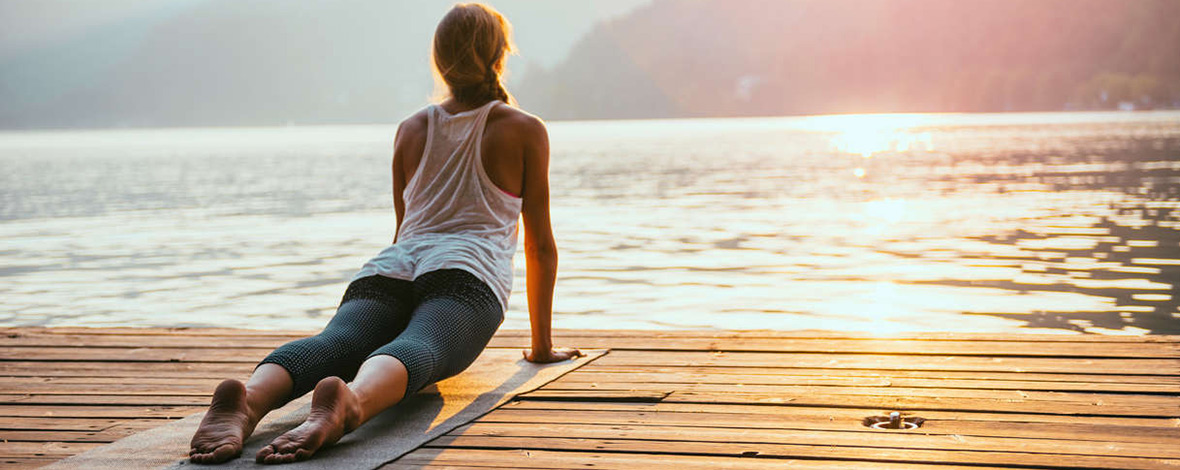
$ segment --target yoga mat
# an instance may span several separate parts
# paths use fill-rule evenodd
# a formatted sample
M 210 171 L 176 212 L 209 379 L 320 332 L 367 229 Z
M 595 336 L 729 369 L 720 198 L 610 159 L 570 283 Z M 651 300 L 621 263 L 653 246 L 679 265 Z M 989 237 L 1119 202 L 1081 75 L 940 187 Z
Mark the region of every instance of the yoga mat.
M 335 446 L 319 452 L 309 460 L 280 466 L 286 469 L 372 469 L 395 459 L 428 441 L 474 419 L 519 394 L 535 389 L 604 354 L 606 350 L 584 350 L 586 357 L 550 364 L 533 364 L 524 360 L 519 349 L 485 349 L 472 365 L 460 374 L 430 386 L 377 416 L 340 440 Z M 265 466 L 254 463 L 254 454 L 277 436 L 301 423 L 308 414 L 311 393 L 271 412 L 257 427 L 252 437 L 246 440 L 242 457 L 216 466 L 199 465 L 188 462 L 189 442 L 205 412 L 198 413 L 168 424 L 132 435 L 117 441 L 68 458 L 42 468 L 54 470 L 119 470 L 161 468 L 175 469 L 216 468 L 220 469 L 261 468 Z

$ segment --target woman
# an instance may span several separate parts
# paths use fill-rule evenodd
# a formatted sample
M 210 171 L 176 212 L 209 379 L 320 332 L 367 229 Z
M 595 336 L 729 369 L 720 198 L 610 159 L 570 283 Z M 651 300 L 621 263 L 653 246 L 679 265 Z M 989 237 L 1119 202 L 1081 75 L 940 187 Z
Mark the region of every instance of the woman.
M 501 323 L 512 282 L 512 257 L 516 248 L 518 218 L 524 221 L 528 300 L 533 346 L 523 354 L 531 362 L 555 362 L 582 355 L 577 349 L 553 348 L 550 339 L 551 302 L 558 256 L 550 226 L 547 131 L 541 120 L 516 108 L 501 82 L 506 54 L 512 50 L 509 24 L 497 11 L 480 4 L 455 5 L 436 27 L 432 65 L 450 93 L 440 104 L 430 105 L 401 123 L 395 139 L 392 170 L 394 203 L 398 224 L 393 244 L 363 266 L 346 290 L 336 314 L 321 333 L 283 345 L 262 361 L 246 384 L 228 379 L 216 388 L 210 408 L 191 442 L 190 460 L 195 463 L 219 463 L 237 457 L 257 422 L 268 412 L 313 389 L 312 406 L 306 421 L 261 449 L 255 457 L 259 463 L 283 463 L 304 460 L 389 407 L 431 383 L 459 373 L 473 362 Z

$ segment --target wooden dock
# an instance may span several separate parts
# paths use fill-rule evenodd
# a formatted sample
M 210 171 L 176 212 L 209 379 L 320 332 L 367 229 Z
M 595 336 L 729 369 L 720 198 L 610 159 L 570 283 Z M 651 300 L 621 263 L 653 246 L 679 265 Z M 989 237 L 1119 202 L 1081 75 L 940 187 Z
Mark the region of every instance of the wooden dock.
M 611 349 L 606 355 L 500 407 L 383 467 L 389 469 L 525 468 L 532 469 L 616 468 L 753 469 L 789 467 L 806 469 L 931 468 L 1108 468 L 1131 469 L 1180 468 L 1180 337 L 1044 336 L 933 334 L 881 339 L 825 332 L 677 332 L 600 330 L 556 333 L 557 345 Z M 273 348 L 307 332 L 198 329 L 5 328 L 0 350 L 0 468 L 33 468 L 205 409 L 215 383 L 226 377 L 246 378 L 256 362 Z M 864 425 L 895 410 L 908 421 L 922 421 L 917 429 L 874 429 Z M 527 331 L 510 330 L 497 333 L 490 348 L 520 348 L 528 343 Z

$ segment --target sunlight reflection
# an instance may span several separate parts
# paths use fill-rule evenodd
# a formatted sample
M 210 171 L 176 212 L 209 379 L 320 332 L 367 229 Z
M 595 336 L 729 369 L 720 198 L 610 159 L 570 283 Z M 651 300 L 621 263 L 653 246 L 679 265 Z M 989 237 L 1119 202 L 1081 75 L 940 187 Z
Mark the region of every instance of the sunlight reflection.
M 907 201 L 903 199 L 886 198 L 886 199 L 873 200 L 865 203 L 865 218 L 875 222 L 896 223 L 900 221 L 906 215 L 907 209 Z
M 902 221 L 907 215 L 907 201 L 903 199 L 896 199 L 888 198 L 868 201 L 863 204 L 861 219 L 863 223 L 862 233 L 875 238 L 884 236 L 895 225 Z
M 830 144 L 833 151 L 860 156 L 864 158 L 870 158 L 879 153 L 894 152 L 906 152 L 912 150 L 930 151 L 933 147 L 929 132 L 911 133 L 896 129 L 885 129 L 854 127 L 833 136 Z
M 856 115 L 822 116 L 807 119 L 803 127 L 817 131 L 834 133 L 830 141 L 830 146 L 833 151 L 869 158 L 879 153 L 890 152 L 906 152 L 912 150 L 932 150 L 933 146 L 930 132 L 910 132 L 915 128 L 936 122 L 941 115 L 882 114 Z

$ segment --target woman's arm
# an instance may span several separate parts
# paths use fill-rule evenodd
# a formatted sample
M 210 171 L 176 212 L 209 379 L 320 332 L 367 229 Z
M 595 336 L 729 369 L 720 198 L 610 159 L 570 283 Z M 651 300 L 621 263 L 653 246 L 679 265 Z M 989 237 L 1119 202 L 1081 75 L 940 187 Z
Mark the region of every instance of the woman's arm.
M 566 348 L 554 349 L 551 340 L 552 301 L 558 262 L 558 253 L 551 226 L 549 208 L 549 146 L 547 132 L 542 122 L 530 116 L 524 141 L 524 169 L 522 199 L 522 215 L 524 226 L 524 248 L 526 259 L 526 277 L 528 304 L 532 336 L 531 349 L 524 351 L 525 359 L 533 362 L 554 362 L 581 356 L 581 351 Z
M 396 244 L 404 215 L 405 209 L 403 197 L 403 192 L 405 187 L 404 158 L 404 151 L 405 143 L 402 130 L 406 123 L 402 123 L 398 128 L 395 138 L 392 163 L 392 184 L 393 200 L 396 217 L 396 222 L 395 235 L 392 242 Z
M 405 211 L 403 193 L 409 178 L 414 175 L 407 173 L 417 167 L 425 147 L 425 137 L 428 126 L 428 118 L 425 112 L 419 112 L 402 122 L 398 127 L 395 138 L 392 163 L 391 167 L 393 200 L 396 216 L 396 227 L 393 243 L 397 242 Z

